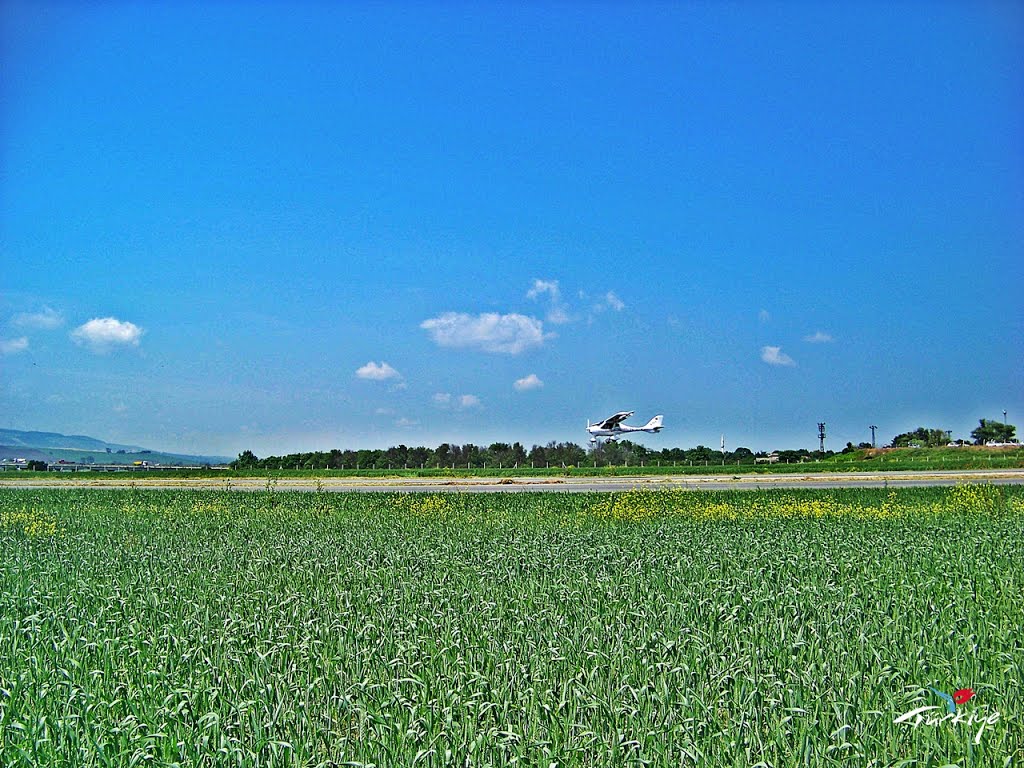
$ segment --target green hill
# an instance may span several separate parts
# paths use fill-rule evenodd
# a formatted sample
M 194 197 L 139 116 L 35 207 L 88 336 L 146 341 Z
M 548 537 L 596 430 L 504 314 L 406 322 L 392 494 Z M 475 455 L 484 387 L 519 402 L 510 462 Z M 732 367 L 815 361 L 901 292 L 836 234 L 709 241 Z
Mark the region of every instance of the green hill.
M 197 466 L 225 464 L 233 457 L 179 454 L 147 449 L 137 446 L 111 443 L 92 437 L 80 435 L 65 435 L 58 433 L 0 429 L 0 460 L 10 461 L 15 459 L 38 460 L 54 463 L 118 464 L 130 465 L 136 462 L 177 466 Z

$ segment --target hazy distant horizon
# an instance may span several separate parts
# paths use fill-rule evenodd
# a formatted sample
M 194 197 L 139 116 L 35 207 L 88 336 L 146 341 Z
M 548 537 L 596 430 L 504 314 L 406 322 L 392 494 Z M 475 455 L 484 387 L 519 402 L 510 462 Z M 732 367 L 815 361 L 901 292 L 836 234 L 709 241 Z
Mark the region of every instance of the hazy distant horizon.
M 301 447 L 284 450 L 276 450 L 271 447 L 260 450 L 249 447 L 228 453 L 204 450 L 180 451 L 157 443 L 145 445 L 126 445 L 107 440 L 101 436 L 88 435 L 83 437 L 109 444 L 115 448 L 131 448 L 198 457 L 232 459 L 246 450 L 250 450 L 260 458 L 313 452 L 374 450 L 386 450 L 404 445 L 409 448 L 427 448 L 432 450 L 445 443 L 460 446 L 472 444 L 485 449 L 495 443 L 514 444 L 518 442 L 528 451 L 535 446 L 543 447 L 551 443 L 571 443 L 586 449 L 590 447 L 588 438 L 538 441 L 532 440 L 492 440 L 485 442 L 476 442 L 469 440 L 446 440 L 411 443 L 398 442 L 377 446 L 355 445 L 340 443 L 318 448 Z M 722 435 L 717 441 L 682 444 L 661 439 L 658 446 L 651 445 L 645 434 L 624 440 L 644 446 L 653 452 L 677 448 L 687 450 L 703 446 L 716 451 L 720 450 Z M 816 451 L 818 447 L 816 437 L 814 443 L 794 444 L 773 444 L 769 447 L 755 447 L 746 443 L 732 443 L 726 435 L 726 452 L 732 452 L 739 448 L 747 448 L 756 453 L 790 450 L 801 450 Z M 0 432 L 9 431 L 53 434 L 71 438 L 80 436 L 49 430 L 14 430 L 10 428 L 0 428 Z M 876 430 L 876 444 L 878 448 L 886 447 L 896 434 L 884 436 Z M 837 446 L 832 439 L 827 437 L 825 449 L 839 453 L 846 447 L 846 443 Z M 65 448 L 88 452 L 101 449 L 68 444 Z M 961 435 L 954 433 L 952 439 L 971 440 L 969 431 Z M 870 442 L 870 433 L 868 439 L 854 442 L 854 446 Z M 0 434 L 0 445 L 5 445 L 4 436 Z M 900 432 L 913 431 L 914 427 Z

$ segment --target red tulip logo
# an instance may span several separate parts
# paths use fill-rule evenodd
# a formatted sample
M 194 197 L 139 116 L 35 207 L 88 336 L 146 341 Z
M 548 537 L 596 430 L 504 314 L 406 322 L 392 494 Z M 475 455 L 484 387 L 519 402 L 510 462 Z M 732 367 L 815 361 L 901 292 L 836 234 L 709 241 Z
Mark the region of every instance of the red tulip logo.
M 961 689 L 954 692 L 952 698 L 957 705 L 962 705 L 971 699 L 976 694 L 973 690 L 969 688 Z

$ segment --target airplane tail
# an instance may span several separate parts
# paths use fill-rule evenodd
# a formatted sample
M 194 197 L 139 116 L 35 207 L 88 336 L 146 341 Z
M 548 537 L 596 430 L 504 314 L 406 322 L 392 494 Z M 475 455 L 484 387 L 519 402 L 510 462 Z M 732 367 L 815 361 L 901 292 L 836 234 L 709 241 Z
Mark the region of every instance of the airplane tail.
M 654 432 L 659 432 L 663 427 L 663 415 L 660 414 L 653 417 L 642 429 Z

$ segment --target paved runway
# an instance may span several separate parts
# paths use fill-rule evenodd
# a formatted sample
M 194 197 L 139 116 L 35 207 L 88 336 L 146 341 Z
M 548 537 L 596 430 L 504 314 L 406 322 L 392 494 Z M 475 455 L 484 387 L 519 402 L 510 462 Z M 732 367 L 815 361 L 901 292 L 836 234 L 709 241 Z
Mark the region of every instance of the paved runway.
M 601 477 L 424 478 L 321 478 L 318 486 L 316 478 L 279 478 L 271 481 L 275 491 L 382 492 L 607 492 L 634 489 L 745 490 L 776 488 L 823 488 L 949 486 L 963 483 L 1024 484 L 1024 469 L 990 470 L 907 471 L 862 473 L 797 473 L 721 475 L 676 475 Z M 0 477 L 0 488 L 87 488 L 190 489 L 244 491 L 267 490 L 267 478 L 148 478 L 134 473 L 131 478 L 103 476 L 56 476 L 52 478 L 24 480 L 13 477 Z

